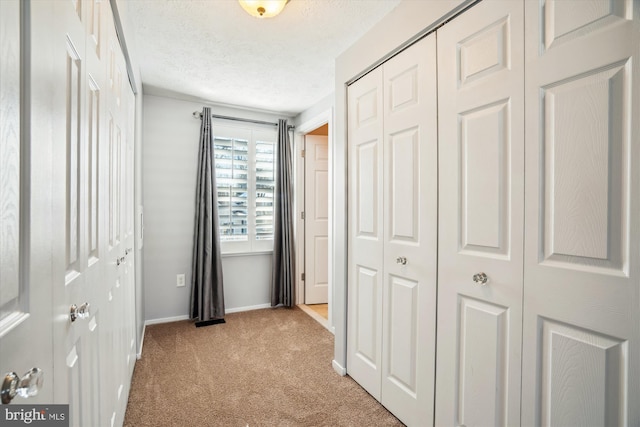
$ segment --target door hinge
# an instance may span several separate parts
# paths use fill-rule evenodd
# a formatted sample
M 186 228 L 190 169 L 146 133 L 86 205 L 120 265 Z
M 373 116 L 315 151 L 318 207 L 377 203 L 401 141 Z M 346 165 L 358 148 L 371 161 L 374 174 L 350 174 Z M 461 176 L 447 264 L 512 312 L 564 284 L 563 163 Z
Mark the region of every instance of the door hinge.
M 301 157 L 304 158 L 305 156 L 305 150 L 303 150 L 305 149 L 301 150 Z
M 304 220 L 305 218 L 305 212 L 303 212 L 305 211 L 301 212 L 301 219 Z
M 301 280 L 304 281 L 305 281 L 305 273 L 302 273 L 301 276 Z

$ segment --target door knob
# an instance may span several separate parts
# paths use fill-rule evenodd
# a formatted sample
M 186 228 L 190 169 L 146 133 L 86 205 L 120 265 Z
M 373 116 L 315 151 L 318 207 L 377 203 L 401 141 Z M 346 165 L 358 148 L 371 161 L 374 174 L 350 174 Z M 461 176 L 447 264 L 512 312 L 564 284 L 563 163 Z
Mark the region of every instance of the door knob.
M 70 319 L 73 323 L 77 318 L 84 319 L 90 317 L 90 303 L 86 302 L 78 307 L 74 303 L 70 308 Z
M 483 272 L 481 272 L 474 275 L 473 276 L 473 281 L 478 284 L 483 285 L 485 285 L 486 284 L 488 280 L 488 276 Z
M 37 395 L 42 386 L 44 374 L 42 370 L 38 368 L 32 368 L 20 378 L 15 372 L 6 373 L 0 390 L 1 400 L 2 404 L 9 404 L 13 398 L 17 395 L 23 398 L 28 398 Z
M 407 258 L 403 256 L 399 256 L 401 257 L 397 257 L 396 262 L 397 264 L 406 265 L 407 263 Z

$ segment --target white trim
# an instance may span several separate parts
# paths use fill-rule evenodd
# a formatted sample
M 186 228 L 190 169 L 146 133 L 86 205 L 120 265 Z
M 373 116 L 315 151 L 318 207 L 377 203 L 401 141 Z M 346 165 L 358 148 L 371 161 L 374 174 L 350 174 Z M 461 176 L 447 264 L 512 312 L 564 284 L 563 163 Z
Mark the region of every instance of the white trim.
M 138 353 L 136 355 L 136 359 L 139 360 L 142 358 L 142 353 L 144 341 L 144 338 L 146 330 L 146 321 L 143 325 L 143 329 Z
M 332 366 L 333 368 L 339 375 L 344 376 L 347 374 L 346 368 L 342 367 L 335 359 L 333 360 L 332 361 Z
M 304 246 L 305 234 L 304 220 L 301 219 L 302 212 L 304 212 L 305 180 L 305 160 L 302 156 L 302 152 L 305 148 L 305 134 L 294 133 L 295 173 L 295 182 L 294 186 L 295 198 L 295 219 L 294 226 L 296 242 L 296 270 L 295 285 L 296 283 L 295 300 L 295 304 L 303 304 L 305 292 L 302 276 L 305 272 L 304 264 L 305 254 Z
M 161 318 L 146 320 L 144 324 L 145 329 L 147 325 L 153 325 L 158 324 L 169 323 L 179 321 L 188 320 L 190 316 L 186 315 L 180 315 L 171 317 Z M 270 303 L 256 305 L 226 309 L 225 310 L 226 314 L 267 308 L 271 307 Z
M 271 308 L 271 304 L 269 303 L 264 303 L 266 304 L 262 304 L 250 306 L 240 307 L 228 309 L 224 309 L 226 314 L 240 312 L 249 311 L 267 308 Z
M 326 329 L 331 333 L 334 334 L 334 332 L 328 323 L 328 320 L 323 317 L 305 304 L 299 304 L 298 307 L 299 308 L 319 323 Z
M 145 323 L 145 329 L 147 325 L 152 325 L 165 323 L 169 323 L 179 321 L 188 320 L 190 316 L 186 315 L 182 315 L 178 316 L 175 316 L 171 317 L 161 318 L 146 320 Z

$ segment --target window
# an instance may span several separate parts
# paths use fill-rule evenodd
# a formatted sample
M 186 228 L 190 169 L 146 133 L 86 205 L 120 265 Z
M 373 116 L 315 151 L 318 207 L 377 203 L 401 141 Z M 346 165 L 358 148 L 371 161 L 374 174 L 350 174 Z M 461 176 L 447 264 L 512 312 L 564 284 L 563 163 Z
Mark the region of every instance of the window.
M 223 253 L 242 253 L 271 251 L 273 247 L 274 215 L 275 157 L 277 133 L 276 129 L 270 130 L 245 128 L 213 125 L 215 167 L 218 203 L 218 211 L 221 246 Z

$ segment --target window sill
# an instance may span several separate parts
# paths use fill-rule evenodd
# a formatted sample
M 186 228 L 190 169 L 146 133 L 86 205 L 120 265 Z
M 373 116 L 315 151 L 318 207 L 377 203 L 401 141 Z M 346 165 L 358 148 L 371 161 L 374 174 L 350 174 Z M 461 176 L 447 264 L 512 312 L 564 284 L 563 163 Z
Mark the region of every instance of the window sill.
M 224 253 L 224 252 L 221 254 L 222 258 L 231 257 L 243 257 L 252 256 L 267 255 L 271 255 L 273 254 L 273 250 L 268 250 L 270 251 L 266 251 L 244 252 L 230 252 Z

